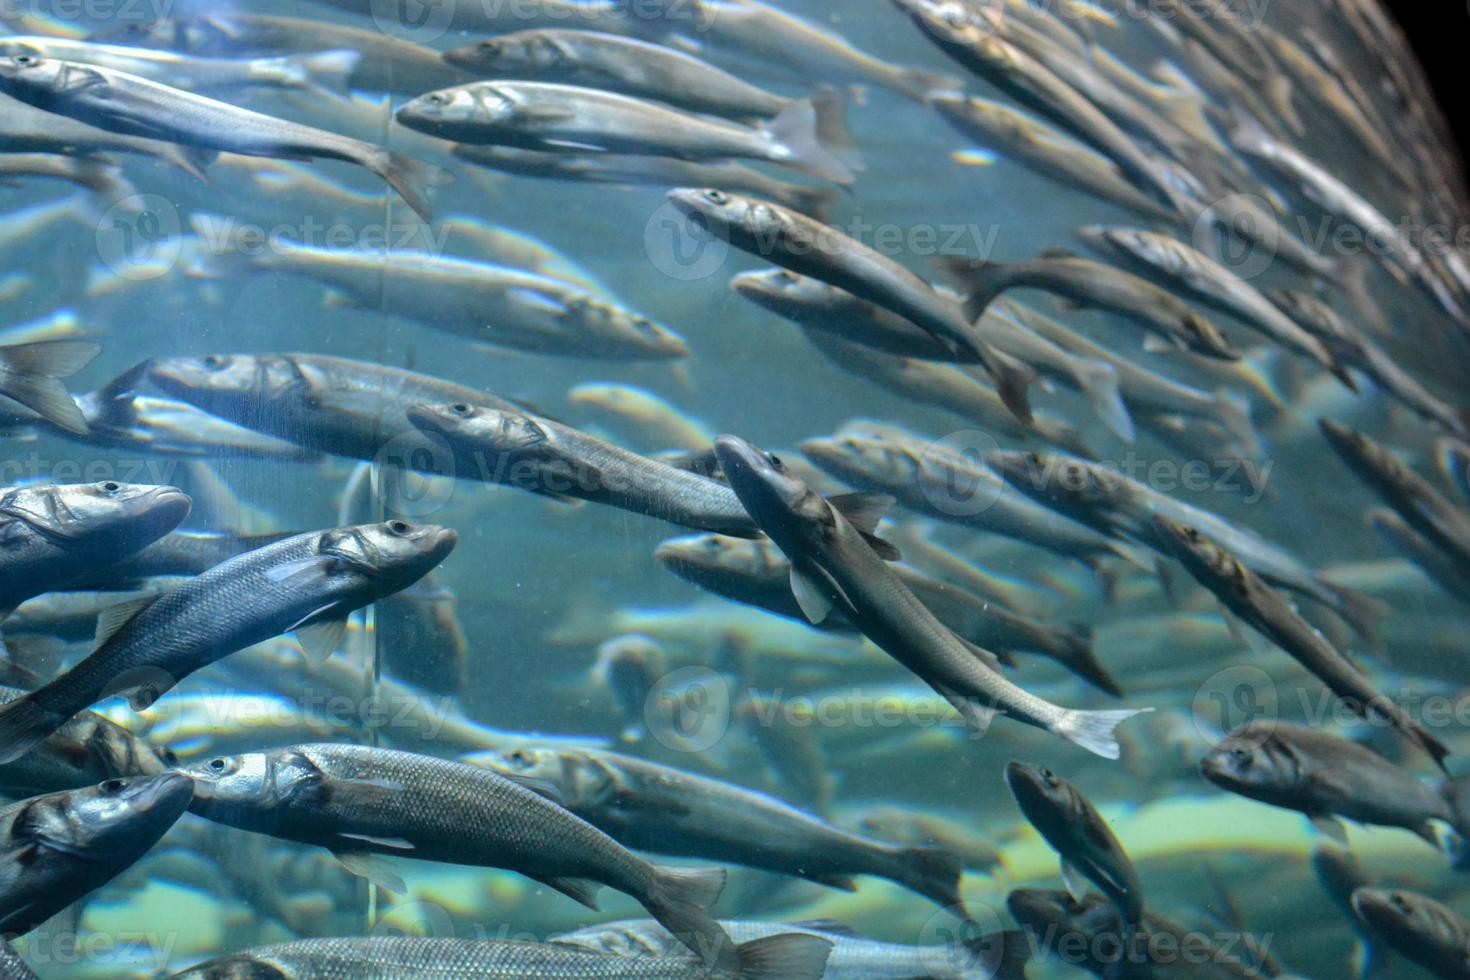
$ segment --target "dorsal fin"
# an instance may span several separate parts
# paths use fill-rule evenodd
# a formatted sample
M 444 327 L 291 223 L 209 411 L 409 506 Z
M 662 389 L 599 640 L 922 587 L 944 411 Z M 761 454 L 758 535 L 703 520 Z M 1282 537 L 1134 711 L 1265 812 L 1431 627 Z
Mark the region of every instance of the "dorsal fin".
M 153 604 L 160 597 L 157 595 L 149 595 L 119 603 L 103 611 L 98 617 L 95 636 L 95 646 L 100 647 L 124 626 L 138 616 L 145 609 Z

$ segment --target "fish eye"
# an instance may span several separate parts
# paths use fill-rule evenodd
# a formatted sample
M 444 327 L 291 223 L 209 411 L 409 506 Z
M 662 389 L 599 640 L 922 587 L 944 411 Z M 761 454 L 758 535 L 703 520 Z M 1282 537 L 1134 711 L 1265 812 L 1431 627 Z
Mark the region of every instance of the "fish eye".
M 1241 768 L 1250 768 L 1253 762 L 1253 757 L 1252 753 L 1242 747 L 1231 750 L 1231 756 Z
M 449 98 L 444 94 L 436 92 L 430 94 L 425 97 L 428 103 L 435 106 L 443 106 L 448 104 Z
M 1042 768 L 1039 773 L 1045 783 L 1052 788 L 1058 787 L 1060 781 L 1056 774 L 1048 769 Z
M 226 362 L 225 358 L 218 355 L 210 355 L 203 358 L 201 363 L 206 368 L 210 370 L 218 370 L 224 367 Z
M 466 403 L 456 403 L 449 406 L 449 410 L 454 414 L 466 417 L 473 413 L 471 406 Z
M 112 481 L 108 481 L 99 485 L 99 489 L 103 492 L 110 494 L 116 494 L 122 489 L 119 483 Z
M 170 766 L 176 766 L 179 761 L 177 754 L 170 748 L 163 748 L 160 753 L 162 760 Z
M 721 205 L 728 203 L 730 199 L 728 195 L 722 191 L 714 189 L 710 189 L 703 192 L 704 198 L 714 204 Z
M 40 59 L 31 55 L 19 55 L 13 59 L 15 64 L 21 67 L 33 67 L 40 64 Z
M 126 784 L 124 780 L 120 779 L 110 779 L 101 783 L 98 788 L 100 792 L 106 795 L 115 795 L 121 792 L 125 788 Z
M 531 759 L 528 753 L 523 750 L 517 749 L 507 754 L 507 759 L 516 769 L 526 769 L 531 767 Z
M 211 760 L 206 764 L 206 768 L 210 771 L 216 773 L 221 773 L 225 771 L 227 767 L 227 761 L 223 758 L 216 758 Z
M 1395 892 L 1389 895 L 1390 904 L 1399 912 L 1407 915 L 1411 913 L 1412 909 L 1409 903 L 1402 894 Z
M 412 530 L 412 526 L 406 522 L 399 520 L 388 522 L 387 526 L 390 532 L 397 535 L 406 535 Z
M 771 453 L 766 453 L 767 459 L 771 466 L 778 470 L 785 468 L 781 459 L 781 458 L 775 454 Z

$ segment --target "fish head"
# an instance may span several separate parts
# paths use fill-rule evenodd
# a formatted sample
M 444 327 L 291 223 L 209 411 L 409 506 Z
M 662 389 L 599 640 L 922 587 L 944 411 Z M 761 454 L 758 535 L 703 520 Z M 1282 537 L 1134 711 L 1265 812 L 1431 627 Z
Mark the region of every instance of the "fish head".
M 1053 934 L 1059 929 L 1075 935 L 1091 936 L 1107 927 L 1109 919 L 1116 925 L 1117 913 L 1107 898 L 1091 891 L 1079 902 L 1060 889 L 1013 889 L 1006 898 L 1007 908 L 1017 923 L 1025 930 L 1039 934 Z
M 154 360 L 148 365 L 147 378 L 166 393 L 212 413 L 231 418 L 240 418 L 247 406 L 264 403 L 301 384 L 299 373 L 292 369 L 288 359 L 241 354 L 229 355 L 212 354 L 198 357 L 173 357 Z
M 622 691 L 641 691 L 644 696 L 666 669 L 667 658 L 661 646 L 652 637 L 639 633 L 615 637 L 599 644 L 593 669 L 594 675 L 601 678 L 608 687 Z
M 280 811 L 294 803 L 307 804 L 318 799 L 324 790 L 325 776 L 317 765 L 301 750 L 283 749 L 273 752 L 248 753 L 232 756 L 218 756 L 182 771 L 193 781 L 193 811 L 208 818 L 213 814 L 230 814 L 234 823 L 255 818 L 263 825 L 275 820 Z
M 1003 450 L 983 453 L 983 462 L 1012 486 L 1029 496 L 1055 508 L 1074 513 L 1086 511 L 1108 504 L 1122 488 L 1121 478 L 1107 470 L 1066 454 Z
M 156 842 L 189 806 L 194 786 L 188 776 L 176 770 L 155 775 L 111 778 L 94 786 L 36 797 L 28 801 L 15 817 L 12 826 L 13 839 L 31 843 L 80 858 L 111 863 L 136 856 Z
M 1320 418 L 1318 424 L 1324 436 L 1342 458 L 1353 468 L 1365 473 L 1370 472 L 1396 474 L 1405 469 L 1398 458 L 1364 434 L 1346 425 L 1329 418 Z
M 59 547 L 96 549 L 99 559 L 114 558 L 141 549 L 179 526 L 193 506 L 190 497 L 177 487 L 128 484 L 115 481 L 105 481 L 93 484 L 43 485 L 13 488 L 0 493 L 0 543 L 9 535 L 27 528 Z
M 827 290 L 820 281 L 782 268 L 773 268 L 739 273 L 730 280 L 730 288 L 739 295 L 761 307 L 789 319 L 799 320 L 802 311 L 816 305 Z
M 687 357 L 690 352 L 686 342 L 677 333 L 643 315 L 587 294 L 568 296 L 563 302 L 562 318 L 575 325 L 579 332 L 589 335 L 596 345 L 632 352 L 645 359 L 677 359 Z
M 1151 519 L 1152 532 L 1168 552 L 1192 570 L 1201 572 L 1213 581 L 1219 583 L 1243 600 L 1248 598 L 1251 590 L 1251 580 L 1244 566 L 1228 551 L 1199 529 L 1161 514 L 1154 514 Z
M 496 454 L 529 452 L 552 443 L 552 433 L 532 416 L 487 406 L 459 402 L 444 404 L 425 404 L 410 406 L 405 412 L 410 423 L 422 431 L 440 436 L 451 442 L 471 442 L 475 448 Z
M 1411 946 L 1423 943 L 1443 944 L 1446 938 L 1459 935 L 1463 930 L 1457 925 L 1458 916 L 1441 905 L 1425 896 L 1411 891 L 1360 887 L 1353 891 L 1351 900 L 1354 911 L 1372 930 L 1388 939 L 1393 946 L 1402 948 L 1403 943 Z
M 159 746 L 144 737 L 131 734 L 121 726 L 96 717 L 92 730 L 86 739 L 87 748 L 94 756 L 105 776 L 116 777 L 156 775 L 176 767 L 178 762 L 176 755 L 171 749 Z
M 875 483 L 888 487 L 919 477 L 918 461 L 899 444 L 887 437 L 890 433 L 878 428 L 866 428 L 849 424 L 833 436 L 808 438 L 797 444 L 801 452 L 819 468 L 843 481 L 867 484 Z
M 1013 760 L 1006 766 L 1005 777 L 1011 791 L 1027 820 L 1045 835 L 1052 835 L 1053 828 L 1066 832 L 1066 827 L 1079 815 L 1085 814 L 1086 807 L 1075 787 L 1049 769 Z
M 715 440 L 715 454 L 730 485 L 753 520 L 780 543 L 780 529 L 794 525 L 832 525 L 835 519 L 829 504 L 803 481 L 788 472 L 779 457 L 761 450 L 741 438 L 724 434 Z
M 517 101 L 505 87 L 483 82 L 430 92 L 413 99 L 398 110 L 395 117 L 399 123 L 411 129 L 448 139 L 475 140 L 486 129 L 504 125 L 513 119 L 517 111 Z
M 533 789 L 567 806 L 586 801 L 579 793 L 576 776 L 575 752 L 566 753 L 547 746 L 524 745 L 511 748 L 486 752 L 475 756 L 476 763 L 504 777 Z
M 738 194 L 716 188 L 674 188 L 666 194 L 666 199 L 697 228 L 710 236 L 724 238 L 734 229 L 749 235 L 760 234 L 763 229 L 775 230 L 771 222 L 780 220 L 773 205 L 764 204 Z
M 1231 732 L 1204 756 L 1200 763 L 1200 771 L 1204 778 L 1217 786 L 1240 795 L 1267 802 L 1280 800 L 1300 785 L 1302 777 L 1302 763 L 1287 740 L 1275 736 L 1269 722 L 1256 722 L 1243 725 Z
M 681 536 L 661 542 L 655 549 L 654 558 L 679 577 L 698 579 L 714 574 L 737 574 L 754 576 L 769 569 L 774 561 L 783 560 L 756 540 L 736 538 L 712 533 Z
M 529 78 L 553 71 L 568 61 L 571 55 L 567 48 L 553 36 L 535 31 L 526 31 L 491 38 L 450 50 L 442 56 L 447 62 L 465 70 L 482 73 L 484 77 Z
M 418 581 L 446 559 L 457 544 L 458 536 L 454 530 L 436 525 L 415 525 L 400 519 L 339 529 L 323 533 L 319 545 L 320 554 L 338 559 L 374 583 L 376 595 L 384 596 L 400 591 Z
M 43 57 L 39 51 L 20 51 L 0 58 L 0 90 L 21 100 L 44 109 L 49 104 L 62 97 L 70 90 L 77 90 L 102 79 L 101 75 L 85 66 Z
M 1196 349 L 1213 352 L 1223 358 L 1237 360 L 1243 356 L 1237 347 L 1231 344 L 1219 327 L 1205 315 L 1191 308 L 1183 316 L 1180 321 L 1180 327 L 1190 340 L 1191 345 Z

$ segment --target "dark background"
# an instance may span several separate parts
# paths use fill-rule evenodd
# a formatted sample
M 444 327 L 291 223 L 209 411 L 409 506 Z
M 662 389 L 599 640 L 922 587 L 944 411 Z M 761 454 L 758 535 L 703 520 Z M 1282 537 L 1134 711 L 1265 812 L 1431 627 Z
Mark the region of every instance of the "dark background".
M 1467 128 L 1466 94 L 1470 81 L 1470 67 L 1467 63 L 1465 42 L 1470 39 L 1470 4 L 1465 0 L 1385 0 L 1385 5 L 1404 28 L 1431 80 L 1442 108 L 1454 129 L 1462 153 L 1470 141 L 1470 132 Z

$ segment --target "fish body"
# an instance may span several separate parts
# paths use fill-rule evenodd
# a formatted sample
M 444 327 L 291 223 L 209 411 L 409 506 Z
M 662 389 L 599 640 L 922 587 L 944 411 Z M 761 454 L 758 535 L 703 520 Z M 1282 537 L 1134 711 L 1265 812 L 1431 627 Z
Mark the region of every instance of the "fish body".
M 734 158 L 758 160 L 777 164 L 842 185 L 853 181 L 852 170 L 819 143 L 816 108 L 808 101 L 793 102 L 769 122 L 751 127 L 728 121 L 686 113 L 662 104 L 618 93 L 545 82 L 498 80 L 472 83 L 420 96 L 397 111 L 395 119 L 409 128 L 463 144 L 509 146 L 535 150 L 565 149 L 623 154 L 664 156 L 695 161 Z
M 748 536 L 759 533 L 734 494 L 725 484 L 633 453 L 548 419 L 466 403 L 419 405 L 407 410 L 410 423 L 447 442 L 455 456 L 456 472 L 463 477 L 502 483 L 537 493 L 586 500 L 704 530 Z
M 937 620 L 899 580 L 844 514 L 801 482 L 787 475 L 772 458 L 733 436 L 720 436 L 715 445 L 724 472 L 749 512 L 792 562 L 792 588 L 810 620 L 819 621 L 835 606 L 869 638 L 950 701 L 972 726 L 987 728 L 996 710 L 1065 738 L 1105 758 L 1117 758 L 1119 751 L 1112 729 L 1138 711 L 1089 712 L 1066 709 L 1029 694 L 998 675 Z M 866 524 L 873 514 L 855 507 L 859 522 Z
M 0 936 L 8 939 L 27 933 L 64 908 L 98 888 L 130 866 L 156 843 L 188 807 L 193 787 L 188 777 L 174 771 L 155 775 L 108 779 L 91 787 L 33 797 L 0 810 Z
M 399 751 L 341 744 L 309 744 L 263 753 L 217 758 L 188 770 L 196 784 L 194 812 L 220 823 L 331 849 L 352 864 L 370 854 L 392 854 L 425 860 L 519 871 L 591 907 L 599 884 L 633 896 L 698 954 L 722 965 L 734 961 L 728 940 L 704 910 L 718 895 L 725 879 L 723 870 L 678 871 L 650 864 L 559 805 L 516 782 L 479 767 Z
M 283 632 L 319 626 L 329 654 L 336 644 L 335 628 L 355 609 L 413 583 L 446 557 L 458 539 L 451 529 L 393 521 L 380 525 L 365 525 L 297 535 L 223 562 L 173 590 L 117 610 L 98 627 L 99 644 L 83 661 L 33 692 L 0 707 L 0 759 L 13 762 L 79 712 L 109 695 L 127 694 L 135 711 L 147 707 L 185 676 L 229 654 Z
M 564 806 L 630 848 L 681 857 L 733 863 L 805 878 L 833 887 L 852 890 L 854 875 L 869 874 L 894 880 L 943 907 L 959 906 L 960 859 L 944 848 L 891 845 L 842 830 L 776 798 L 738 785 L 625 755 L 593 750 L 520 748 L 481 757 L 478 762 L 510 778 L 528 777 L 547 783 Z
M 355 139 L 248 110 L 124 72 L 30 55 L 0 58 L 0 91 L 26 103 L 113 133 L 164 140 L 204 150 L 258 156 L 334 159 L 356 164 L 376 173 L 392 186 L 421 218 L 430 220 L 427 186 L 444 181 L 443 170 L 414 159 Z
M 177 527 L 190 512 L 191 500 L 175 487 L 133 485 L 108 481 L 92 485 L 48 484 L 0 488 L 0 594 L 0 611 L 10 611 L 23 602 L 115 563 L 140 550 Z
M 233 980 L 244 977 L 295 977 L 325 980 L 421 980 L 456 977 L 484 980 L 820 980 L 832 940 L 814 934 L 797 932 L 753 941 L 736 949 L 732 969 L 714 969 L 675 952 L 637 957 L 601 952 L 565 943 L 392 936 L 300 940 L 252 949 L 210 961 L 171 976 L 168 980 Z
M 1404 828 L 1439 846 L 1441 838 L 1434 824 L 1451 822 L 1451 809 L 1441 794 L 1409 772 L 1354 741 L 1311 728 L 1280 722 L 1253 721 L 1232 731 L 1201 761 L 1200 770 L 1206 779 L 1224 789 L 1258 801 L 1302 813 L 1332 836 L 1343 838 L 1342 828 L 1334 825 L 1337 817 L 1367 824 Z
M 906 318 L 957 351 L 972 351 L 985 367 L 1005 405 L 1025 423 L 1031 414 L 1025 392 L 1036 373 L 1018 362 L 993 351 L 977 339 L 959 303 L 943 295 L 905 267 L 859 241 L 802 214 L 772 204 L 714 189 L 679 188 L 668 193 L 668 200 L 690 220 L 727 239 L 732 245 L 797 273 L 819 279 Z
M 1360 920 L 1395 951 L 1444 980 L 1464 980 L 1470 976 L 1470 922 L 1451 909 L 1421 894 L 1410 891 L 1362 887 L 1352 894 L 1352 905 Z

